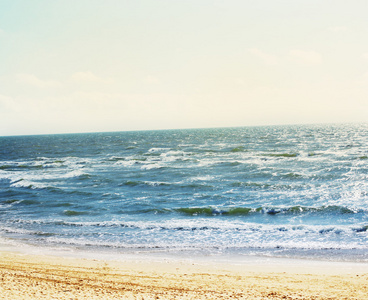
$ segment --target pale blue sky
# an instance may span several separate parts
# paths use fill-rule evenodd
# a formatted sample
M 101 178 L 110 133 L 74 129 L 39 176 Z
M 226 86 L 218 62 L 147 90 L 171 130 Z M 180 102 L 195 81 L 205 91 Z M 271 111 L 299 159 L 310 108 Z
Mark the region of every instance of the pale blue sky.
M 366 122 L 368 109 L 368 1 L 260 0 L 255 1 L 239 0 L 177 0 L 130 0 L 77 0 L 0 0 L 0 135 L 108 131 L 175 128 L 235 126 L 304 123 Z

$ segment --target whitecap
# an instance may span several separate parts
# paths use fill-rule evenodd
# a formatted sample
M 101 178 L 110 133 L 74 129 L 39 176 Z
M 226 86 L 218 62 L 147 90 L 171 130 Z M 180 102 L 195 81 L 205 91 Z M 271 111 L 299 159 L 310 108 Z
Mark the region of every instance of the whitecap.
M 24 188 L 39 189 L 46 188 L 47 186 L 47 185 L 40 183 L 32 181 L 21 179 L 17 181 L 16 181 L 9 186 L 13 187 Z
M 74 170 L 62 175 L 59 177 L 57 178 L 71 178 L 83 176 L 89 175 L 91 175 L 79 169 L 76 170 Z
M 142 170 L 146 170 L 157 169 L 164 167 L 161 163 L 154 163 L 152 164 L 146 164 L 142 166 L 141 167 Z
M 169 150 L 169 148 L 158 148 L 154 147 L 152 148 L 151 148 L 146 152 L 151 153 L 161 152 Z

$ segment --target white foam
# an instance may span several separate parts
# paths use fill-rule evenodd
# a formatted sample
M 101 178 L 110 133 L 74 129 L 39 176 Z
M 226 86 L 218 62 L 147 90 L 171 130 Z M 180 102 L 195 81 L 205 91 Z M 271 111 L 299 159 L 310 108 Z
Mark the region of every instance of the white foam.
M 59 176 L 58 178 L 70 178 L 79 177 L 83 175 L 90 175 L 86 172 L 83 171 L 85 170 L 78 169 L 76 170 L 74 170 L 67 173 Z
M 142 166 L 141 167 L 142 170 L 146 170 L 157 169 L 164 167 L 165 166 L 161 163 L 153 163 L 149 164 L 146 164 Z
M 209 175 L 205 175 L 203 176 L 199 176 L 193 177 L 189 180 L 192 182 L 199 181 L 209 181 L 215 179 L 215 176 Z
M 154 147 L 150 149 L 149 148 L 148 153 L 152 153 L 161 152 L 169 150 L 169 148 L 162 148 Z

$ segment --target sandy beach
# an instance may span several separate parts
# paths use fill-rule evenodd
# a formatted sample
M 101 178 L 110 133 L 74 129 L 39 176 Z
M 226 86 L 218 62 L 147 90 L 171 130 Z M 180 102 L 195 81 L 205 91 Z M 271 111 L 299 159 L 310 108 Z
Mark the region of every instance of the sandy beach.
M 251 261 L 238 264 L 212 261 L 204 262 L 174 259 L 128 259 L 124 261 L 101 260 L 17 253 L 3 251 L 0 255 L 0 299 L 367 299 L 368 291 L 368 265 L 363 263 L 320 262 L 314 261 Z

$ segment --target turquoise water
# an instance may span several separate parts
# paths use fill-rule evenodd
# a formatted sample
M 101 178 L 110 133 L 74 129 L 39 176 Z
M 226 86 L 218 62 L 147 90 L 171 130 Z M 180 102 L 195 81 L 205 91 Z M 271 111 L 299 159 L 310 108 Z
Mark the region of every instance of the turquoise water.
M 304 125 L 300 126 L 282 126 L 100 133 L 56 135 L 0 137 L 0 236 L 3 243 L 25 244 L 40 247 L 68 247 L 74 249 L 106 249 L 118 253 L 136 252 L 189 253 L 209 255 L 260 255 L 290 257 L 313 257 L 342 260 L 368 260 L 368 125 Z

